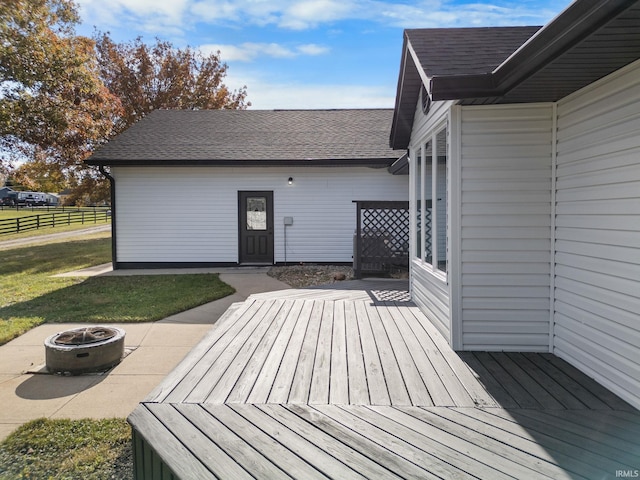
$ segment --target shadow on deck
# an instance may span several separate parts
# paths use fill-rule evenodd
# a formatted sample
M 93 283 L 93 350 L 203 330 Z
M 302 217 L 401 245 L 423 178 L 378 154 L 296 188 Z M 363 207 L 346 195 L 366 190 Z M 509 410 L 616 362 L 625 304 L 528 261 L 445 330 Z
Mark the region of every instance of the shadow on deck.
M 417 307 L 407 300 L 406 282 L 377 280 L 337 283 L 328 288 L 302 289 L 255 295 L 242 304 L 234 305 L 190 354 L 130 416 L 134 431 L 137 478 L 488 478 L 616 478 L 632 475 L 640 468 L 640 413 L 610 392 L 554 355 L 476 352 L 456 354 Z

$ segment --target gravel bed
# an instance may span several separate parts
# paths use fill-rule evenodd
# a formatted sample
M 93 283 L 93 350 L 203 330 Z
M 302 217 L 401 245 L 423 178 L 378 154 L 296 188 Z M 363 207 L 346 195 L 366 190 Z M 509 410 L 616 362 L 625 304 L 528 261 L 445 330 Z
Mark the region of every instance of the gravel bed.
M 272 267 L 267 274 L 289 285 L 294 288 L 301 288 L 329 284 L 353 279 L 353 269 L 349 266 L 323 265 L 318 265 L 300 264 L 302 265 L 284 266 L 278 266 Z

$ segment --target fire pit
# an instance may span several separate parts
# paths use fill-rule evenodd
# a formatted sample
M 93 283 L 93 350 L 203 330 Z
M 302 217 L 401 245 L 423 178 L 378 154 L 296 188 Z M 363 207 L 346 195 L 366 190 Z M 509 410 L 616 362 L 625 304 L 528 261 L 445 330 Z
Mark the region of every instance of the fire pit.
M 113 327 L 95 326 L 70 330 L 52 335 L 45 340 L 46 366 L 49 371 L 55 373 L 67 373 L 75 375 L 79 374 L 103 371 L 116 365 L 121 361 L 124 353 L 124 345 L 125 331 L 119 328 Z

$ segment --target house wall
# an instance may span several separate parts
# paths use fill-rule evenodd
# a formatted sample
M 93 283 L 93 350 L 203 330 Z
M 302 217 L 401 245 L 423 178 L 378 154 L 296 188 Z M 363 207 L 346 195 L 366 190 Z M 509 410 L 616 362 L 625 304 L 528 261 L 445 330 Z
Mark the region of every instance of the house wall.
M 196 263 L 236 263 L 238 259 L 238 191 L 265 190 L 274 192 L 275 262 L 285 262 L 284 216 L 292 216 L 295 222 L 286 229 L 286 261 L 291 262 L 352 262 L 356 209 L 353 200 L 408 200 L 408 176 L 391 176 L 386 170 L 361 167 L 322 168 L 318 167 L 273 168 L 173 167 L 114 167 L 111 172 L 116 181 L 116 225 L 118 261 L 146 263 L 169 262 Z M 292 186 L 286 181 L 290 177 L 295 178 Z
M 413 224 L 411 234 L 411 246 L 410 251 L 412 256 L 410 284 L 412 299 L 430 319 L 440 332 L 447 340 L 451 340 L 452 315 L 451 310 L 451 293 L 450 284 L 447 279 L 448 275 L 438 271 L 428 264 L 415 257 L 417 239 L 415 224 Z M 423 112 L 421 106 L 421 100 L 419 100 L 416 109 L 411 137 L 410 155 L 414 158 L 417 150 L 426 137 L 449 121 L 449 113 L 453 102 L 434 102 L 426 116 Z M 411 181 L 411 218 L 417 218 L 417 212 L 415 203 L 416 193 L 415 181 Z M 446 242 L 447 238 L 438 238 L 438 245 L 444 248 L 439 248 L 439 254 L 444 258 Z M 415 161 L 410 162 L 411 178 L 415 180 Z M 445 222 L 445 212 L 441 211 L 438 221 Z M 451 204 L 447 201 L 447 215 L 451 218 L 450 212 Z M 431 188 L 427 188 L 427 194 L 430 195 Z M 450 191 L 450 185 L 445 188 Z
M 636 406 L 640 405 L 640 61 L 562 100 L 558 105 L 557 208 L 555 240 L 555 270 L 554 353 L 570 362 Z
M 526 105 L 461 106 L 460 173 L 461 177 L 460 218 L 461 265 L 460 281 L 461 349 L 471 350 L 549 351 L 551 250 L 551 187 L 553 106 L 549 104 L 530 104 Z

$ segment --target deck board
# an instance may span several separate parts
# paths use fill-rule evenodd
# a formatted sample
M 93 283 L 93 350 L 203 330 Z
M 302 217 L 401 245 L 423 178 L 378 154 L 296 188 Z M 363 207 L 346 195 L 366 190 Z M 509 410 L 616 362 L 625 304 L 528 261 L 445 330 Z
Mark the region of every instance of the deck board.
M 249 357 L 248 361 L 244 367 L 239 373 L 241 362 L 235 364 L 236 369 L 229 369 L 224 373 L 228 380 L 225 388 L 219 383 L 211 394 L 215 398 L 220 398 L 224 396 L 224 392 L 228 389 L 229 393 L 225 401 L 231 403 L 246 402 L 248 396 L 255 384 L 265 364 L 267 359 L 293 305 L 293 301 L 281 301 L 280 304 L 276 303 L 270 311 L 270 315 L 273 316 L 273 320 L 260 340 L 253 352 L 244 355 Z M 266 317 L 262 320 L 265 324 L 269 322 L 270 317 Z M 242 350 L 237 356 L 242 357 Z
M 403 402 L 394 402 L 397 403 L 409 403 L 413 405 L 434 405 L 431 396 L 419 369 L 416 364 L 412 355 L 411 350 L 407 345 L 410 340 L 404 338 L 389 308 L 377 308 L 376 310 L 380 319 L 381 325 L 384 329 L 390 341 L 390 349 L 393 353 L 397 362 L 398 368 L 397 375 L 404 380 L 402 387 L 407 389 L 408 398 Z M 370 311 L 375 307 L 369 306 Z
M 329 401 L 330 404 L 345 404 L 349 402 L 349 378 L 347 352 L 346 323 L 345 314 L 345 301 L 337 301 L 334 305 L 334 313 L 332 337 L 331 364 L 330 368 Z
M 314 301 L 303 301 L 300 314 L 296 320 L 289 342 L 285 345 L 281 345 L 283 349 L 280 354 L 282 359 L 280 363 L 280 367 L 275 378 L 267 400 L 268 403 L 287 403 L 289 399 L 289 395 L 296 371 L 297 366 L 306 331 L 306 323 L 311 314 L 314 305 Z
M 469 422 L 457 423 L 450 418 L 451 410 L 447 408 L 434 409 L 430 408 L 417 409 L 410 407 L 399 407 L 399 410 L 426 424 L 433 426 L 443 432 L 447 432 L 459 438 L 463 439 L 484 450 L 479 452 L 481 458 L 505 459 L 513 464 L 527 466 L 525 470 L 520 469 L 521 473 L 527 477 L 571 478 L 570 474 L 562 475 L 552 458 L 535 458 L 529 445 L 522 442 L 497 442 L 489 436 L 485 436 L 479 429 L 472 428 Z M 511 474 L 516 472 L 510 468 L 505 469 Z
M 381 312 L 385 312 L 385 308 L 376 308 L 362 301 L 363 306 L 370 323 L 372 332 L 375 339 L 375 346 L 379 354 L 383 374 L 386 380 L 386 384 L 391 404 L 407 405 L 412 401 L 408 392 L 408 388 L 403 373 L 404 369 L 400 369 L 399 359 L 402 355 L 402 339 L 399 337 L 395 337 L 393 342 L 389 335 L 389 330 L 385 328 L 382 318 Z M 410 362 L 405 360 L 404 365 L 410 368 Z
M 274 441 L 275 432 L 268 432 L 266 426 L 259 427 L 252 419 L 248 419 L 229 406 L 221 405 L 202 405 L 202 407 L 214 421 L 218 422 L 226 427 L 226 432 L 232 432 L 233 436 L 241 440 L 247 448 L 256 452 L 251 454 L 254 458 L 261 459 L 254 456 L 258 454 L 264 459 L 264 463 L 271 464 L 292 478 L 327 479 L 328 477 L 279 441 Z M 209 423 L 209 419 L 203 419 L 204 422 Z M 272 468 L 268 466 L 264 468 Z
M 602 478 L 606 478 L 603 471 L 597 470 L 579 459 L 542 445 L 521 426 L 512 420 L 483 415 L 484 411 L 480 409 L 466 409 L 446 408 L 448 409 L 429 410 L 437 415 L 457 424 L 461 427 L 463 432 L 470 432 L 482 435 L 488 444 L 505 444 L 513 447 L 526 454 L 522 463 L 532 465 L 534 468 L 542 462 L 548 465 L 551 471 L 557 471 L 558 478 L 591 478 L 592 474 L 598 475 Z
M 295 302 L 291 301 L 290 306 L 285 307 L 286 316 L 283 320 L 283 324 L 272 344 L 268 354 L 265 359 L 251 391 L 246 398 L 246 403 L 266 403 L 274 385 L 283 361 L 283 355 L 290 340 L 303 308 L 305 302 Z M 231 397 L 228 401 L 232 401 Z
M 372 404 L 389 404 L 391 400 L 389 394 L 387 383 L 382 366 L 379 349 L 378 349 L 369 318 L 363 302 L 356 302 L 355 307 L 357 324 L 362 346 L 363 358 L 368 389 L 369 389 L 369 396 Z
M 291 389 L 289 394 L 288 403 L 307 403 L 309 398 L 309 393 L 313 376 L 313 369 L 316 357 L 316 350 L 325 304 L 322 300 L 314 301 L 310 317 L 306 327 L 306 330 L 298 359 Z
M 272 434 L 277 436 L 278 442 L 285 446 L 291 451 L 321 472 L 331 478 L 346 478 L 361 479 L 365 478 L 350 466 L 342 462 L 330 453 L 333 449 L 333 444 L 326 445 L 318 440 L 316 436 L 310 434 L 310 429 L 298 430 L 304 426 L 293 421 L 289 423 L 278 420 L 278 411 L 283 408 L 278 405 L 257 406 L 244 404 L 235 404 L 230 407 L 248 420 L 264 429 Z
M 640 412 L 562 360 L 549 354 L 489 352 L 454 352 L 425 315 L 407 299 L 399 281 L 377 282 L 343 282 L 338 287 L 294 290 L 255 295 L 228 310 L 207 335 L 129 417 L 134 429 L 136 467 L 141 479 L 150 472 L 156 478 L 294 478 L 298 479 L 355 478 L 487 478 L 547 478 L 568 479 L 615 478 L 617 470 L 637 471 L 640 454 Z
M 490 477 L 495 478 L 529 478 L 533 476 L 541 477 L 540 473 L 524 465 L 502 456 L 498 455 L 495 448 L 486 449 L 487 445 L 478 445 L 470 442 L 466 435 L 459 436 L 448 430 L 439 428 L 434 422 L 424 421 L 420 415 L 423 411 L 412 408 L 403 411 L 384 407 L 370 407 L 377 414 L 368 416 L 377 425 L 389 432 L 399 436 L 417 446 L 429 445 L 429 451 L 444 461 L 472 474 L 486 478 Z M 358 408 L 359 413 L 367 410 Z
M 345 304 L 345 309 L 347 345 L 347 361 L 348 383 L 349 394 L 347 403 L 365 404 L 370 402 L 370 388 L 367 381 L 361 337 L 357 321 L 353 320 L 356 316 L 355 303 L 351 301 Z
M 332 345 L 332 337 L 334 317 L 334 302 L 324 302 L 316 346 L 316 350 L 311 379 L 308 403 L 328 403 L 329 399 L 329 394 L 331 371 Z

